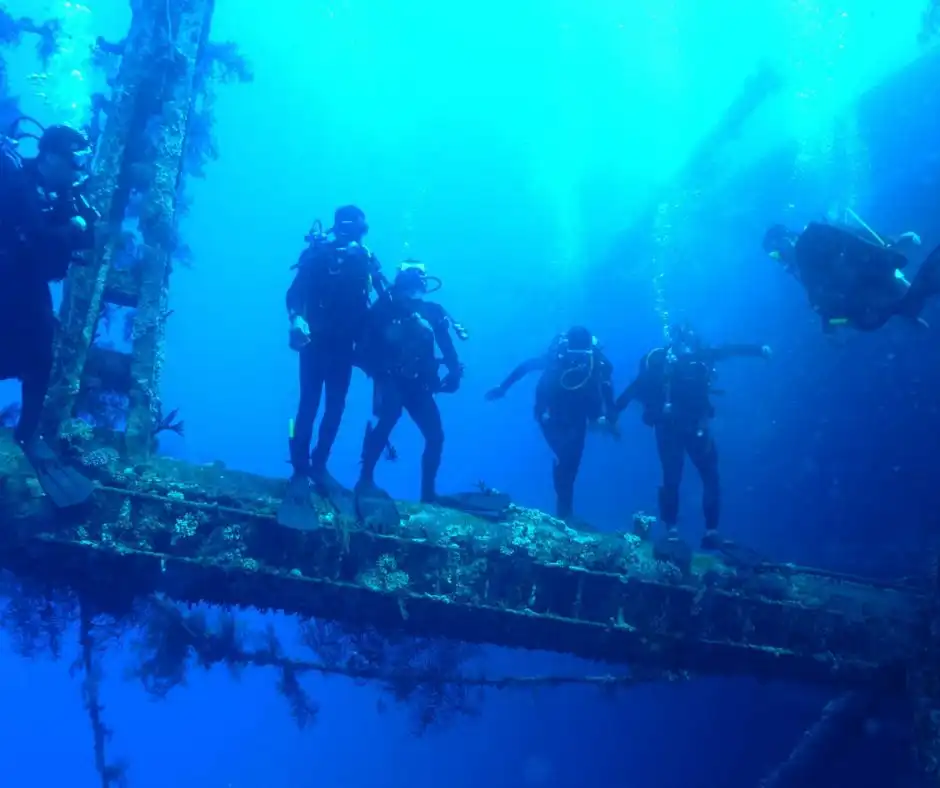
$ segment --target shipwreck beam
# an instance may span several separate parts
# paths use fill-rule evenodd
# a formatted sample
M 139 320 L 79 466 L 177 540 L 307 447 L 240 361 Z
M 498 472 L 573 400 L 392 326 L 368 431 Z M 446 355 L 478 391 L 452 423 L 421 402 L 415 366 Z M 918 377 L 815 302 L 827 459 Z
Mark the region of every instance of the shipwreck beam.
M 159 379 L 163 361 L 168 288 L 172 256 L 177 244 L 177 208 L 189 122 L 198 88 L 198 64 L 205 54 L 215 0 L 142 0 L 134 4 L 132 20 L 113 87 L 90 186 L 91 201 L 101 215 L 95 252 L 85 266 L 73 266 L 65 286 L 56 365 L 46 411 L 46 431 L 68 433 L 86 390 L 114 392 L 129 399 L 124 447 L 140 461 L 153 449 L 153 426 L 160 413 Z M 93 343 L 99 317 L 105 303 L 135 309 L 130 351 L 125 364 L 115 366 Z M 126 245 L 128 210 L 133 198 L 139 200 L 139 256 L 131 270 L 117 268 L 113 265 Z M 121 374 L 102 378 L 97 373 L 113 370 Z
M 381 533 L 322 511 L 321 528 L 309 533 L 279 528 L 274 515 L 286 482 L 228 470 L 221 465 L 195 466 L 157 457 L 151 465 L 126 468 L 110 454 L 95 469 L 103 485 L 86 511 L 67 520 L 56 518 L 7 437 L 0 447 L 0 519 L 0 567 L 48 584 L 70 586 L 103 601 L 161 592 L 179 601 L 276 610 L 422 635 L 568 653 L 608 662 L 709 674 L 746 674 L 853 688 L 898 676 L 893 669 L 915 651 L 920 635 L 921 598 L 912 592 L 794 567 L 773 567 L 744 576 L 702 555 L 686 578 L 653 559 L 648 544 L 631 535 L 579 533 L 537 511 L 516 508 L 507 522 L 495 525 L 450 510 L 402 503 L 402 525 L 392 533 Z

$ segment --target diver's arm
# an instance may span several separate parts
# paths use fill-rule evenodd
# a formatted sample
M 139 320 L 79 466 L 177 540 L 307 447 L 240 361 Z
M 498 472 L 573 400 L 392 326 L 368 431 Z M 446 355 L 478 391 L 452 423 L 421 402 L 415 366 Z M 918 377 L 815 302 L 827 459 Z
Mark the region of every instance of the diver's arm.
M 612 422 L 616 421 L 620 413 L 614 393 L 612 376 L 608 374 L 602 381 L 601 387 L 605 414 L 608 419 Z
M 902 252 L 906 250 L 908 251 L 921 245 L 921 238 L 916 232 L 908 231 L 895 238 L 886 238 L 886 248 L 893 249 Z
M 441 351 L 444 363 L 450 376 L 460 377 L 463 371 L 453 339 L 450 333 L 450 322 L 446 312 L 441 308 L 431 310 L 426 308 L 422 311 L 435 313 L 431 322 L 436 342 Z M 426 304 L 427 308 L 433 305 Z
M 391 283 L 382 271 L 380 262 L 376 256 L 370 251 L 370 273 L 372 286 L 376 293 L 377 298 L 383 297 L 388 291 Z
M 641 376 L 637 376 L 627 387 L 614 401 L 613 406 L 613 412 L 618 415 L 629 406 L 632 401 L 638 397 L 641 385 Z
M 500 395 L 505 395 L 511 387 L 520 381 L 529 374 L 546 369 L 547 365 L 547 360 L 545 356 L 538 356 L 527 360 L 517 366 L 497 388 Z
M 302 316 L 313 282 L 313 252 L 308 248 L 301 255 L 298 262 L 295 266 L 296 274 L 286 294 L 286 306 L 289 318 L 292 322 L 297 316 Z

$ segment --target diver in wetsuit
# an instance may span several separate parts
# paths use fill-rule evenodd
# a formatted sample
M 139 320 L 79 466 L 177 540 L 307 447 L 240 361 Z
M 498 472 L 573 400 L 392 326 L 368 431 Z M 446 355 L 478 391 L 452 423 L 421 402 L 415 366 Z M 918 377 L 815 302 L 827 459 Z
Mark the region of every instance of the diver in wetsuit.
M 612 365 L 600 348 L 595 337 L 585 327 L 575 326 L 554 340 L 546 353 L 523 362 L 497 387 L 486 393 L 486 400 L 491 401 L 503 398 L 513 385 L 532 372 L 541 372 L 536 389 L 534 415 L 548 444 L 555 456 L 553 472 L 557 516 L 565 521 L 573 516 L 574 488 L 582 457 L 589 423 L 594 422 L 615 431 L 617 418 L 612 385 Z
M 38 155 L 26 160 L 17 153 L 10 138 L 0 152 L 0 348 L 0 379 L 19 378 L 22 386 L 21 414 L 13 435 L 34 467 L 41 486 L 57 507 L 79 504 L 91 495 L 93 487 L 85 477 L 63 463 L 40 435 L 41 412 L 51 377 L 57 323 L 49 283 L 63 280 L 78 254 L 94 248 L 94 226 L 98 216 L 82 194 L 92 156 L 91 144 L 81 132 L 61 124 L 45 128 L 40 135 L 18 132 L 18 126 L 13 127 L 14 140 L 30 137 L 38 139 Z
M 356 491 L 358 500 L 381 499 L 387 496 L 374 482 L 375 468 L 403 411 L 407 411 L 425 439 L 421 468 L 421 501 L 427 503 L 437 501 L 436 480 L 442 457 L 444 432 L 435 394 L 457 392 L 464 372 L 451 333 L 452 327 L 460 338 L 467 336 L 440 304 L 423 299 L 425 295 L 440 288 L 440 280 L 427 276 L 423 264 L 408 260 L 401 267 L 387 293 L 377 299 L 370 309 L 366 330 L 357 352 L 357 361 L 374 382 L 373 413 L 377 420 L 375 426 L 367 431 L 362 450 L 362 468 Z M 447 370 L 442 379 L 438 371 L 442 363 Z M 441 357 L 436 355 L 436 347 L 440 349 Z
M 892 316 L 901 316 L 917 324 L 926 325 L 919 316 L 927 299 L 940 291 L 940 249 L 934 250 L 922 264 L 911 283 L 901 274 L 908 262 L 904 252 L 921 244 L 915 233 L 905 233 L 894 241 L 887 241 L 859 221 L 865 234 L 849 228 L 821 223 L 810 223 L 801 233 L 792 232 L 782 225 L 771 226 L 764 235 L 763 250 L 802 284 L 812 307 L 820 316 L 824 331 L 829 332 L 844 324 L 863 331 L 880 329 Z
M 634 400 L 641 402 L 644 423 L 654 428 L 658 452 L 663 474 L 663 483 L 659 491 L 659 515 L 667 530 L 665 549 L 680 545 L 678 533 L 679 493 L 685 456 L 691 460 L 702 480 L 705 533 L 701 544 L 707 549 L 715 549 L 725 544 L 718 535 L 720 508 L 720 486 L 716 445 L 708 424 L 715 412 L 710 398 L 713 367 L 716 362 L 739 356 L 770 358 L 771 352 L 769 346 L 751 345 L 728 345 L 717 347 L 705 347 L 690 326 L 670 326 L 668 346 L 653 349 L 641 359 L 637 376 L 617 399 L 615 406 L 619 414 Z
M 378 259 L 361 243 L 368 230 L 365 214 L 356 206 L 344 206 L 335 211 L 332 239 L 316 225 L 308 240 L 310 244 L 295 267 L 297 273 L 287 293 L 286 302 L 290 323 L 290 346 L 299 353 L 300 379 L 300 398 L 290 443 L 290 459 L 294 474 L 292 485 L 300 496 L 309 478 L 321 493 L 328 495 L 340 486 L 327 471 L 327 462 L 342 421 L 354 363 L 354 347 L 364 328 L 373 288 L 381 294 L 385 286 Z M 324 392 L 325 407 L 315 448 L 310 452 L 314 424 Z

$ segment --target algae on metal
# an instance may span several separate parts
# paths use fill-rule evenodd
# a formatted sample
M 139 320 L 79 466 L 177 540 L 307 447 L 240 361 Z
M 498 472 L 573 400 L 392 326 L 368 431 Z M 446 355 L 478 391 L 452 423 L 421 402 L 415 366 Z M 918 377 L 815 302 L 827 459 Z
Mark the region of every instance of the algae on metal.
M 920 598 L 908 590 L 877 587 L 859 579 L 785 566 L 741 573 L 707 556 L 696 560 L 688 577 L 653 558 L 650 544 L 634 534 L 582 533 L 536 510 L 514 507 L 505 523 L 495 524 L 441 507 L 402 503 L 400 527 L 383 533 L 344 519 L 320 502 L 320 528 L 308 533 L 278 527 L 274 516 L 286 483 L 228 469 L 222 464 L 195 466 L 158 456 L 146 465 L 129 466 L 112 450 L 86 468 L 102 485 L 86 514 L 70 520 L 54 519 L 12 446 L 2 444 L 0 472 L 5 471 L 4 519 L 21 525 L 2 535 L 1 561 L 23 564 L 18 552 L 44 556 L 36 570 L 62 582 L 94 584 L 99 576 L 135 595 L 161 591 L 179 600 L 280 610 L 432 636 L 558 651 L 609 661 L 704 673 L 744 673 L 852 686 L 869 682 L 911 653 L 920 635 Z

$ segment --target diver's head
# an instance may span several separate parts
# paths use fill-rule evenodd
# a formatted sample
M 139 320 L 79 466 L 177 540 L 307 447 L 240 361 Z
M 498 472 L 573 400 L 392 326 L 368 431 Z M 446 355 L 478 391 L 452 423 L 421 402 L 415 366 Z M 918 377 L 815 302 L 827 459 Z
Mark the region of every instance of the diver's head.
M 369 230 L 364 211 L 353 205 L 347 205 L 336 209 L 334 216 L 334 223 L 332 231 L 337 240 L 346 243 L 360 243 Z
M 401 263 L 395 277 L 393 285 L 395 295 L 406 298 L 419 298 L 429 293 L 435 292 L 441 288 L 441 280 L 436 277 L 427 275 L 425 264 L 413 259 L 408 259 Z
M 670 326 L 668 332 L 668 342 L 669 348 L 675 355 L 684 355 L 694 353 L 700 350 L 703 345 L 701 338 L 695 330 L 687 323 L 677 323 Z
M 781 224 L 775 224 L 766 231 L 763 240 L 763 249 L 768 256 L 785 266 L 789 266 L 793 261 L 795 245 L 799 235 Z
M 58 191 L 81 184 L 88 176 L 93 151 L 90 142 L 82 132 L 65 125 L 54 125 L 45 129 L 39 138 L 36 162 L 40 174 L 46 186 L 52 191 Z
M 566 346 L 566 350 L 577 353 L 587 353 L 592 351 L 594 347 L 595 341 L 593 334 L 586 328 L 582 326 L 573 326 L 565 333 Z

